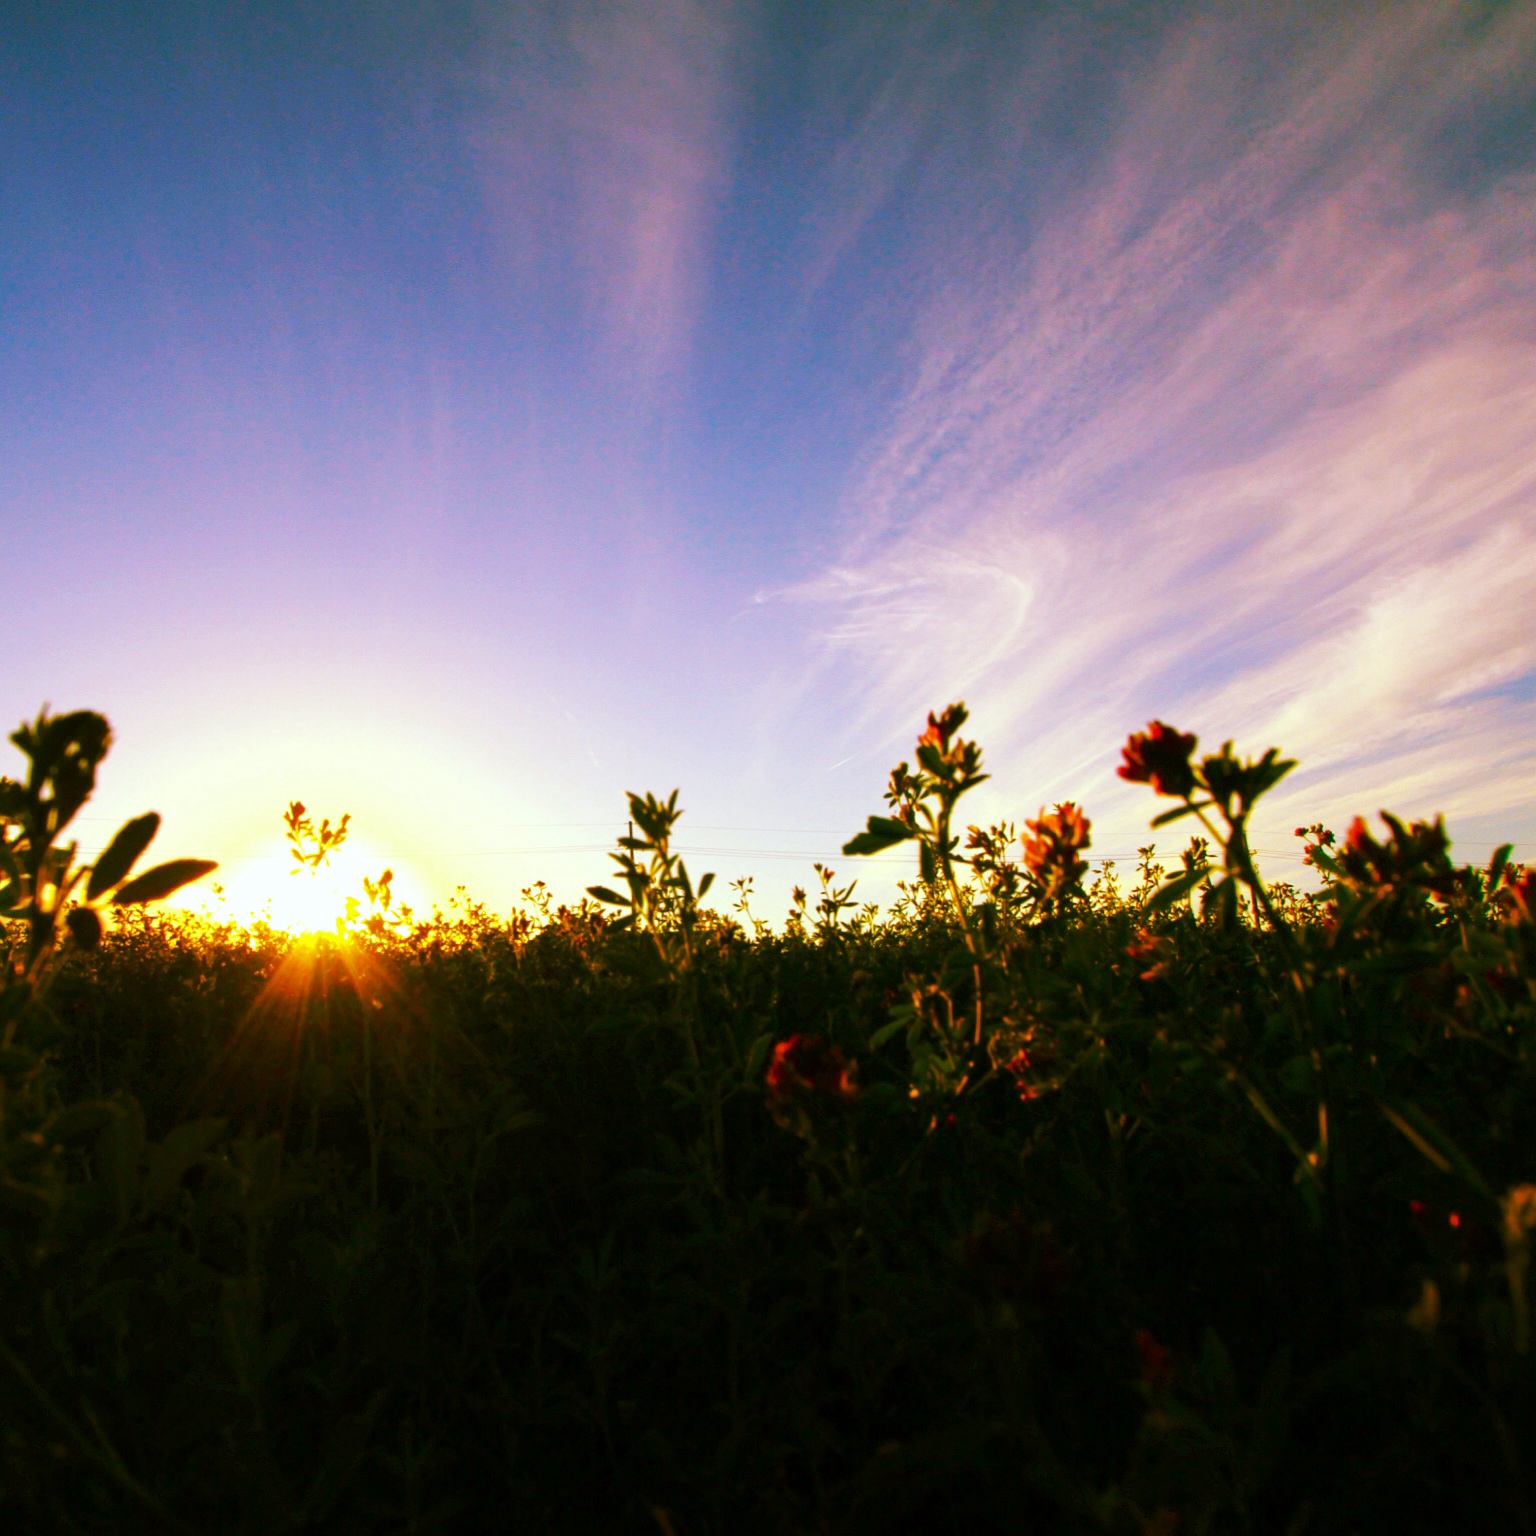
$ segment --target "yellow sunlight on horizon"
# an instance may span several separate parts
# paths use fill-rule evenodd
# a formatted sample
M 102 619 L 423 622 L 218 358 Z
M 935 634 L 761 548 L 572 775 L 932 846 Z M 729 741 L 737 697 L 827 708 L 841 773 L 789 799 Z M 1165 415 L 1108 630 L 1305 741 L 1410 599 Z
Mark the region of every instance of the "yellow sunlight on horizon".
M 216 920 L 231 920 L 246 924 L 264 920 L 273 927 L 293 934 L 334 933 L 347 915 L 349 898 L 356 902 L 356 917 L 365 919 L 372 910 L 365 892 L 364 879 L 377 881 L 385 869 L 392 870 L 392 909 L 406 905 L 419 914 L 428 910 L 423 883 L 398 855 L 388 855 L 371 845 L 367 838 L 350 831 L 346 841 L 318 870 L 298 866 L 283 836 L 274 836 L 221 865 L 207 880 L 187 889 L 182 905 Z

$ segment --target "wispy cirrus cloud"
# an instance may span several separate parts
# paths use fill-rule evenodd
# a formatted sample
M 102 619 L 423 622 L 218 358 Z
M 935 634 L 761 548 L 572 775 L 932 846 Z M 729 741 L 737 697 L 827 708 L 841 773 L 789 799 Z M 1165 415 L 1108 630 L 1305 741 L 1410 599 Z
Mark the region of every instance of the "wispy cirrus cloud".
M 1175 26 L 1144 67 L 1123 73 L 1104 134 L 1077 185 L 1036 203 L 1022 229 L 979 215 L 975 237 L 946 236 L 942 267 L 915 322 L 911 367 L 886 429 L 872 444 L 843 508 L 848 535 L 841 559 L 797 594 L 826 606 L 829 646 L 857 667 L 871 719 L 906 719 L 918 704 L 965 693 L 1009 774 L 1033 796 L 1095 793 L 1112 821 L 1125 803 L 1111 775 L 1116 742 L 1152 713 L 1259 748 L 1276 739 L 1307 766 L 1276 811 L 1399 802 L 1407 810 L 1531 812 L 1536 789 L 1529 682 L 1536 658 L 1536 177 L 1529 159 L 1493 166 L 1467 146 L 1482 116 L 1536 79 L 1536 11 L 1430 4 L 1336 9 L 1310 30 L 1279 9 Z
M 660 388 L 687 358 L 706 292 L 711 232 L 729 172 L 734 56 L 741 29 L 736 5 L 689 0 L 649 0 L 631 5 L 587 1 L 511 9 L 478 72 L 482 105 L 475 140 L 487 200 L 503 247 L 526 278 L 543 285 L 550 310 L 561 287 L 573 288 L 577 323 L 594 328 L 612 363 L 642 396 Z

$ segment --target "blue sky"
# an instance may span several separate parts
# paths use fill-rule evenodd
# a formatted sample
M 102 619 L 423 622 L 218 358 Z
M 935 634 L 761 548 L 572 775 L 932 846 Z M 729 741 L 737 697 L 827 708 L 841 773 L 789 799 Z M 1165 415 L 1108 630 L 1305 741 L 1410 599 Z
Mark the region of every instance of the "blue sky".
M 499 907 L 539 875 L 567 895 L 602 877 L 627 788 L 681 792 L 696 867 L 754 876 L 769 912 L 862 822 L 932 706 L 965 697 L 994 773 L 973 814 L 1018 819 L 1071 796 L 1095 817 L 1095 853 L 1132 855 L 1153 806 L 1113 776 L 1120 742 L 1153 715 L 1256 752 L 1274 742 L 1302 760 L 1259 840 L 1285 875 L 1298 821 L 1443 810 L 1468 857 L 1536 835 L 1536 6 L 1506 5 L 654 5 L 13 6 L 0 37 L 0 480 L 10 644 L 0 714 L 94 706 L 118 736 L 88 835 L 150 805 L 166 815 L 165 850 L 220 857 L 232 889 L 275 884 L 284 805 L 353 813 L 358 868 L 391 863 L 420 900 L 464 885 Z M 885 895 L 902 859 L 862 869 L 861 893 Z

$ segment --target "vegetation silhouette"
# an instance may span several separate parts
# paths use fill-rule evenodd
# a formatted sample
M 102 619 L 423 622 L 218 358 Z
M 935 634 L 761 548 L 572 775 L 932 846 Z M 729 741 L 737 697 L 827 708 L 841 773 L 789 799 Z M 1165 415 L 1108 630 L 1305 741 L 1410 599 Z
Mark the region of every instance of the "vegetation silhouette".
M 0 889 L 7 942 L 0 1021 L 0 1520 L 24 1531 L 476 1532 L 517 1523 L 538 1531 L 1259 1533 L 1532 1531 L 1536 1395 L 1529 1290 L 1536 1196 L 1536 884 L 1504 847 L 1480 870 L 1456 864 L 1441 822 L 1298 828 L 1320 890 L 1264 882 L 1247 841 L 1253 808 L 1292 766 L 1275 750 L 1247 759 L 1156 721 L 1125 743 L 1120 772 L 1170 803 L 1152 824 L 1200 826 L 1170 867 L 1144 847 L 1132 883 L 1087 867 L 1090 819 L 1074 801 L 987 828 L 960 825 L 960 799 L 985 776 L 963 705 L 933 713 L 847 857 L 913 843 L 918 873 L 883 915 L 821 865 L 778 929 L 752 914 L 747 879 L 719 912 L 677 854 L 678 796 L 634 795 L 612 882 L 565 906 L 538 885 L 505 917 L 465 897 L 426 917 L 398 905 L 386 870 L 323 936 L 155 909 L 154 900 L 213 866 L 184 860 L 132 875 L 159 822 L 138 817 L 87 867 L 59 839 L 90 794 L 111 737 L 100 715 L 43 716 L 12 737 L 30 764 L 24 780 L 0 782 Z M 318 869 L 348 833 L 293 802 L 285 818 L 298 870 Z

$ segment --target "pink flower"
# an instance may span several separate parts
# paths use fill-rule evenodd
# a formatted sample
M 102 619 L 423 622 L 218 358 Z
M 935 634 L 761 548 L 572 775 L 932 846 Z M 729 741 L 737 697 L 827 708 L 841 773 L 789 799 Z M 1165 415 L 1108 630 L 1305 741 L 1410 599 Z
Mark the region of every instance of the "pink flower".
M 858 1090 L 854 1078 L 854 1066 L 846 1060 L 839 1048 L 827 1044 L 821 1036 L 796 1034 L 775 1046 L 765 1079 L 771 1105 L 778 1108 L 808 1097 L 846 1103 L 857 1097 Z
M 947 752 L 952 736 L 968 716 L 964 705 L 958 703 L 947 706 L 940 716 L 929 712 L 926 731 L 918 739 L 918 747 L 928 745 L 937 747 L 941 753 Z
M 1057 804 L 1052 813 L 1042 812 L 1038 819 L 1026 822 L 1026 835 L 1023 839 L 1023 863 L 1051 896 L 1076 887 L 1087 868 L 1086 861 L 1079 857 L 1080 850 L 1090 844 L 1090 821 L 1073 802 Z
M 1139 979 L 1149 981 L 1161 978 L 1166 974 L 1171 956 L 1171 946 L 1166 938 L 1143 928 L 1138 930 L 1136 937 L 1124 950 L 1127 957 L 1139 964 L 1147 966 L 1139 974 Z
M 1090 844 L 1090 822 L 1074 802 L 1057 804 L 1053 813 L 1042 812 L 1038 819 L 1025 822 L 1029 835 L 1023 839 L 1025 866 L 1039 877 L 1054 867 L 1071 865 L 1078 850 Z
M 1128 740 L 1123 750 L 1124 761 L 1118 770 L 1119 775 L 1129 781 L 1150 783 L 1157 794 L 1185 797 L 1195 788 L 1195 777 L 1190 758 L 1197 741 L 1196 735 L 1181 733 L 1160 721 L 1152 721 L 1145 733 L 1135 733 Z
M 1514 868 L 1506 873 L 1502 887 L 1497 894 L 1496 901 L 1506 920 L 1510 922 L 1536 922 L 1536 870 Z
M 1432 823 L 1417 821 L 1407 825 L 1384 810 L 1381 815 L 1392 836 L 1384 843 L 1376 841 L 1363 818 L 1356 815 L 1344 837 L 1337 860 L 1345 878 L 1356 887 L 1382 888 L 1397 885 L 1418 885 L 1443 896 L 1451 894 L 1459 880 L 1448 859 L 1449 840 L 1441 818 Z

